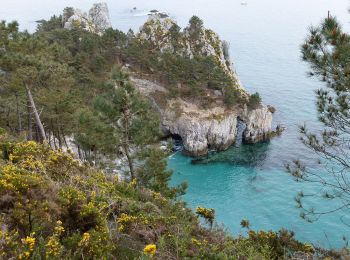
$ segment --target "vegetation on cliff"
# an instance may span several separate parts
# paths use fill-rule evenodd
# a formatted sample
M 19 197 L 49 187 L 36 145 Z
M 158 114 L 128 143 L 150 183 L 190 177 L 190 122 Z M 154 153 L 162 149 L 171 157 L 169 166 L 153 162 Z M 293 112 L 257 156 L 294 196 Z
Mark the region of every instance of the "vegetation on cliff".
M 220 227 L 213 225 L 215 211 L 199 207 L 197 211 L 199 215 L 210 221 L 210 228 L 201 225 L 197 216 L 180 201 L 176 200 L 165 179 L 151 185 L 152 181 L 143 179 L 140 183 L 136 180 L 126 182 L 120 179 L 114 174 L 109 174 L 95 169 L 75 159 L 72 154 L 50 148 L 32 141 L 26 142 L 9 142 L 5 136 L 1 134 L 2 150 L 0 168 L 0 207 L 1 213 L 0 250 L 1 258 L 8 259 L 12 257 L 27 259 L 94 259 L 98 258 L 115 259 L 180 259 L 184 258 L 219 259 L 255 258 L 272 259 L 292 256 L 296 252 L 306 255 L 315 253 L 313 247 L 296 241 L 291 233 L 284 231 L 276 232 L 256 232 L 249 229 L 247 237 L 239 236 L 235 238 L 227 235 Z
M 228 44 L 220 40 L 216 33 L 204 27 L 203 22 L 199 17 L 195 16 L 191 18 L 187 27 L 182 30 L 172 19 L 154 15 L 145 23 L 138 34 L 129 38 L 127 45 L 128 46 L 123 54 L 123 58 L 132 64 L 136 71 L 152 76 L 152 78 L 165 84 L 170 91 L 172 97 L 180 97 L 185 99 L 189 99 L 203 106 L 208 106 L 217 99 L 222 99 L 227 106 L 241 105 L 247 102 L 248 94 L 241 88 L 233 71 L 228 53 Z M 221 92 L 220 97 L 213 95 L 214 90 Z
M 116 29 L 108 28 L 101 34 L 95 34 L 77 25 L 69 29 L 64 29 L 65 19 L 61 16 L 53 16 L 49 21 L 41 20 L 35 33 L 19 32 L 17 22 L 10 23 L 2 22 L 0 26 L 1 35 L 0 42 L 1 93 L 0 100 L 0 126 L 17 135 L 26 135 L 27 140 L 47 141 L 56 148 L 75 145 L 80 158 L 94 164 L 106 164 L 101 159 L 101 153 L 104 159 L 119 153 L 119 147 L 123 148 L 121 153 L 126 154 L 132 150 L 136 143 L 130 139 L 132 134 L 136 138 L 140 133 L 132 133 L 123 141 L 129 148 L 123 147 L 116 136 L 117 132 L 122 133 L 121 122 L 125 122 L 126 116 L 130 111 L 135 125 L 144 125 L 143 130 L 150 129 L 138 140 L 148 142 L 158 134 L 155 127 L 158 116 L 153 112 L 149 102 L 135 92 L 128 79 L 128 74 L 122 66 L 128 63 L 128 71 L 137 72 L 137 76 L 148 77 L 168 83 L 171 97 L 181 96 L 207 106 L 207 105 L 221 98 L 227 105 L 232 106 L 247 102 L 246 93 L 237 87 L 237 83 L 228 70 L 228 60 L 218 60 L 219 54 L 224 57 L 222 43 L 214 32 L 204 28 L 201 20 L 197 17 L 192 18 L 188 27 L 181 31 L 174 22 L 169 30 L 171 43 L 184 44 L 191 44 L 191 57 L 177 52 L 174 44 L 174 52 L 164 51 L 150 46 L 151 42 L 142 40 L 140 35 L 126 34 Z M 132 96 L 132 103 L 142 105 L 144 113 L 138 113 L 136 106 L 132 112 L 121 103 L 113 105 L 112 92 L 118 95 L 125 90 L 135 94 L 126 93 L 126 97 Z M 108 103 L 120 112 L 108 121 L 112 115 L 106 113 Z M 116 120 L 119 130 L 111 126 L 111 120 Z M 73 9 L 66 8 L 64 16 L 68 12 L 72 13 Z M 151 28 L 146 22 L 144 29 Z M 151 128 L 147 128 L 143 123 L 148 123 Z M 121 87 L 113 91 L 113 86 Z M 208 49 L 214 53 L 205 53 Z M 213 95 L 215 89 L 219 94 Z M 128 162 L 134 161 L 132 157 Z M 182 41 L 175 37 L 181 37 Z M 136 112 L 137 116 L 132 115 Z
M 293 233 L 283 230 L 279 232 L 250 230 L 246 221 L 241 225 L 248 230 L 246 236 L 231 237 L 215 224 L 215 210 L 198 207 L 197 216 L 177 197 L 185 192 L 186 183 L 173 188 L 167 185 L 172 173 L 166 169 L 165 153 L 154 146 L 159 136 L 159 120 L 150 103 L 135 90 L 123 65 L 129 63 L 131 71 L 169 83 L 172 95 L 190 98 L 202 96 L 204 102 L 215 89 L 221 91 L 222 98 L 228 106 L 245 103 L 252 108 L 258 106 L 261 100 L 258 94 L 248 97 L 228 71 L 227 44 L 221 50 L 220 42 L 212 31 L 204 29 L 202 21 L 197 17 L 192 18 L 188 27 L 183 32 L 174 23 L 169 30 L 175 50 L 188 41 L 194 46 L 191 57 L 175 52 L 156 50 L 137 36 L 109 28 L 100 35 L 85 30 L 73 22 L 70 31 L 64 28 L 62 16 L 54 16 L 48 21 L 40 21 L 36 33 L 20 32 L 17 23 L 0 23 L 0 139 L 1 146 L 0 163 L 0 258 L 45 259 L 146 259 L 150 258 L 165 259 L 199 258 L 204 259 L 257 259 L 289 258 L 297 254 L 304 256 L 329 254 L 295 240 Z M 118 155 L 126 158 L 126 172 L 110 170 L 114 168 L 107 165 Z M 203 43 L 209 42 L 213 54 L 223 53 L 224 59 L 216 59 L 218 55 L 203 55 Z M 208 228 L 201 224 L 199 216 L 209 223 Z M 74 156 L 68 147 L 76 149 Z

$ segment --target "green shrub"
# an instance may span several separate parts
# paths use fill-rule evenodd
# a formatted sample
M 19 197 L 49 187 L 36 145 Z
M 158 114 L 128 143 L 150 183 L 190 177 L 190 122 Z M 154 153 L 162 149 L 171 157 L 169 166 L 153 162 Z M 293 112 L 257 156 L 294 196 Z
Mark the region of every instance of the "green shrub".
M 260 106 L 261 102 L 262 101 L 260 96 L 258 92 L 257 92 L 253 94 L 249 97 L 249 100 L 248 105 L 251 109 L 255 109 Z
M 151 245 L 153 249 L 151 253 L 155 259 L 183 258 L 192 259 L 235 259 L 239 258 L 282 259 L 291 257 L 296 251 L 313 256 L 315 248 L 294 239 L 294 234 L 284 230 L 279 232 L 249 231 L 247 237 L 240 236 L 236 238 L 228 236 L 225 231 L 214 225 L 215 210 L 197 207 L 197 214 L 207 220 L 212 229 L 208 229 L 200 225 L 198 218 L 183 202 L 169 199 L 161 194 L 138 185 L 136 180 L 129 183 L 119 180 L 116 175 L 101 172 L 76 161 L 71 154 L 52 150 L 49 147 L 32 142 L 12 143 L 8 160 L 0 166 L 0 212 L 0 225 L 9 229 L 0 230 L 0 258 L 53 259 L 107 259 L 123 255 L 138 258 L 146 257 L 144 250 Z M 165 187 L 167 176 L 163 179 L 158 172 L 151 187 L 173 198 L 173 191 Z M 156 156 L 146 165 L 163 163 Z M 323 255 L 329 251 L 322 251 Z

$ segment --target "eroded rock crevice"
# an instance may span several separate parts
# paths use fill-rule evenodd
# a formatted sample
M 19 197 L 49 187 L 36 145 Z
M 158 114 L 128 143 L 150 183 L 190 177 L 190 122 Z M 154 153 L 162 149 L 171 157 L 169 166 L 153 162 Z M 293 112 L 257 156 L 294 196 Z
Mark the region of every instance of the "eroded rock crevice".
M 165 93 L 168 91 L 163 87 L 148 80 L 136 78 L 130 78 L 139 91 L 150 99 L 161 116 L 162 127 L 165 133 L 181 137 L 185 154 L 193 156 L 204 156 L 211 150 L 221 151 L 225 150 L 235 143 L 237 139 L 237 134 L 243 135 L 239 137 L 243 143 L 252 143 L 267 140 L 272 132 L 271 126 L 272 124 L 272 114 L 266 105 L 262 104 L 257 108 L 251 110 L 246 106 L 239 106 L 229 109 L 221 106 L 217 106 L 207 109 L 199 108 L 196 104 L 188 102 L 179 98 L 166 100 L 165 104 L 157 103 L 159 93 Z M 244 124 L 245 128 L 238 131 L 237 124 Z

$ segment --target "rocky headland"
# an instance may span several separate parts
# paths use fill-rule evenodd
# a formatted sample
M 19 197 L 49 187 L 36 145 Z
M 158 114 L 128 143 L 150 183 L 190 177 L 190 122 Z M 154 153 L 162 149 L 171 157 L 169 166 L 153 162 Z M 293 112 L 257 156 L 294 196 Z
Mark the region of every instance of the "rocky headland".
M 242 138 L 244 143 L 253 143 L 268 140 L 274 133 L 272 129 L 272 109 L 259 101 L 254 106 L 249 105 L 250 94 L 244 89 L 236 73 L 229 54 L 229 44 L 219 38 L 218 34 L 211 30 L 206 28 L 198 17 L 191 18 L 189 25 L 182 30 L 173 19 L 166 15 L 155 12 L 150 14 L 148 19 L 135 35 L 129 35 L 129 42 L 133 41 L 142 46 L 147 46 L 146 52 L 160 53 L 156 62 L 163 62 L 166 56 L 172 58 L 182 57 L 185 61 L 196 60 L 201 61 L 208 58 L 215 70 L 219 71 L 220 78 L 225 78 L 224 82 L 216 82 L 214 87 L 210 86 L 214 80 L 209 79 L 200 86 L 201 91 L 196 94 L 187 95 L 185 90 L 191 88 L 188 82 L 195 81 L 200 81 L 198 76 L 194 73 L 193 78 L 185 83 L 180 78 L 175 82 L 162 82 L 155 80 L 152 74 L 156 74 L 156 69 L 145 66 L 147 71 L 135 69 L 135 58 L 123 57 L 122 64 L 132 75 L 131 80 L 144 96 L 149 98 L 161 116 L 162 128 L 165 135 L 176 135 L 182 138 L 185 153 L 192 156 L 201 156 L 207 154 L 211 150 L 221 151 L 226 149 L 234 143 L 237 138 L 237 128 L 240 121 L 245 127 Z M 100 34 L 111 26 L 107 5 L 103 3 L 93 4 L 88 14 L 76 9 L 66 9 L 62 17 L 62 22 L 65 28 L 70 29 L 78 26 L 90 32 Z M 228 95 L 234 96 L 234 102 L 224 103 Z M 181 68 L 184 76 L 191 77 L 190 73 Z M 184 94 L 173 96 L 174 90 Z M 203 106 L 203 97 L 207 102 Z
M 185 98 L 169 98 L 167 86 L 161 85 L 146 79 L 139 79 L 136 74 L 132 79 L 135 86 L 146 96 L 150 98 L 161 115 L 163 131 L 167 134 L 180 136 L 183 141 L 185 153 L 194 156 L 201 156 L 207 154 L 211 150 L 221 151 L 226 149 L 234 143 L 237 137 L 237 129 L 238 121 L 242 121 L 246 128 L 243 132 L 243 142 L 252 143 L 268 140 L 273 133 L 272 128 L 272 114 L 268 106 L 261 103 L 252 108 L 245 104 L 236 104 L 229 107 L 222 102 L 222 97 L 225 93 L 225 86 L 220 90 L 206 91 L 206 95 L 214 100 L 209 107 L 203 108 L 195 99 L 189 100 Z M 218 35 L 211 30 L 206 29 L 202 26 L 195 41 L 191 41 L 191 27 L 184 28 L 179 41 L 175 44 L 171 37 L 171 31 L 177 26 L 175 21 L 168 17 L 163 18 L 158 15 L 152 15 L 142 27 L 136 37 L 141 41 L 146 41 L 150 43 L 161 52 L 168 52 L 187 57 L 192 59 L 196 56 L 211 56 L 232 80 L 234 87 L 234 91 L 239 92 L 243 97 L 248 98 L 249 94 L 243 87 L 239 80 L 229 56 L 226 42 L 221 41 Z

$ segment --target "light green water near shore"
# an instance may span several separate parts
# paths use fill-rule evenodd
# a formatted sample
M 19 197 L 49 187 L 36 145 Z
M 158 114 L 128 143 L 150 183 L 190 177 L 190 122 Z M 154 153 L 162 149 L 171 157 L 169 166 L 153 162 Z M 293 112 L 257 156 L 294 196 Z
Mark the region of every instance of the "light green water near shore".
M 186 1 L 154 0 L 147 1 L 135 0 L 126 1 L 118 0 L 106 0 L 109 7 L 113 26 L 126 32 L 131 27 L 135 32 L 147 18 L 147 12 L 152 9 L 166 11 L 183 26 L 194 13 L 204 20 L 205 26 L 218 32 L 222 38 L 231 43 L 231 55 L 242 83 L 251 92 L 259 91 L 264 102 L 278 108 L 274 118 L 275 124 L 280 123 L 287 127 L 286 132 L 280 137 L 274 139 L 269 143 L 230 149 L 212 158 L 210 163 L 193 165 L 190 158 L 177 153 L 169 158 L 169 167 L 175 171 L 172 183 L 187 181 L 190 188 L 184 198 L 192 208 L 200 205 L 216 208 L 217 222 L 222 223 L 233 233 L 241 232 L 240 224 L 241 218 L 248 218 L 253 229 L 278 229 L 283 227 L 295 230 L 297 238 L 328 247 L 339 247 L 343 246 L 342 235 L 349 235 L 349 228 L 341 221 L 350 222 L 347 211 L 324 216 L 316 223 L 308 223 L 300 219 L 293 198 L 298 191 L 303 190 L 316 193 L 320 190 L 312 185 L 298 185 L 285 171 L 283 165 L 297 157 L 310 163 L 314 157 L 299 143 L 297 125 L 305 122 L 313 129 L 321 129 L 316 120 L 314 100 L 314 90 L 322 85 L 318 82 L 306 77 L 307 66 L 300 60 L 300 46 L 311 24 L 318 24 L 328 11 L 337 16 L 348 31 L 350 18 L 347 11 L 350 4 L 347 0 L 248 0 L 246 5 L 241 5 L 241 0 L 223 0 L 219 1 L 205 0 Z M 19 0 L 1 0 L 0 19 L 19 20 L 22 29 L 35 30 L 35 21 L 43 18 L 47 19 L 54 14 L 59 14 L 65 6 L 73 6 L 87 11 L 95 0 L 33 0 L 29 1 Z M 313 200 L 309 203 L 317 208 L 324 207 L 323 200 Z M 134 7 L 138 7 L 136 12 L 130 11 Z M 311 163 L 311 167 L 317 166 Z

